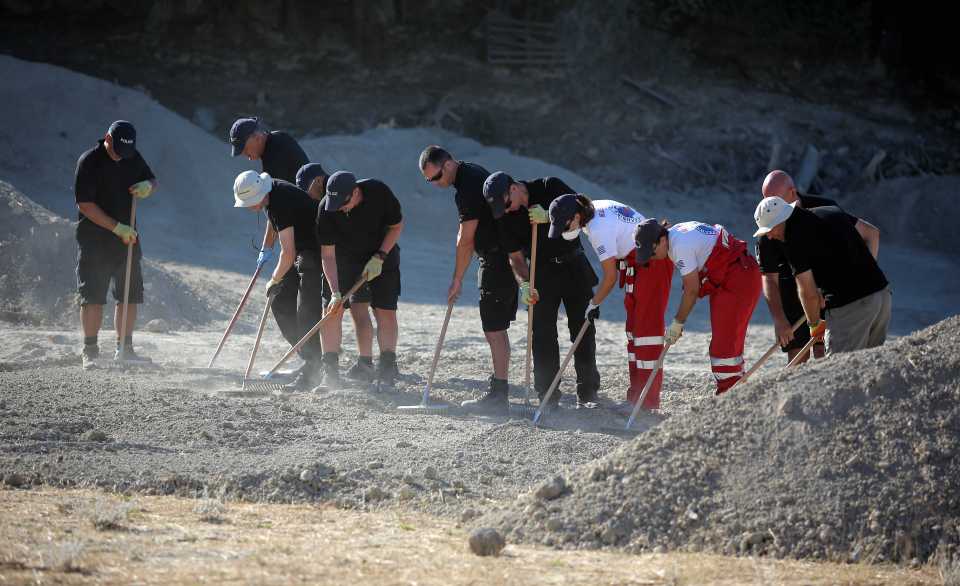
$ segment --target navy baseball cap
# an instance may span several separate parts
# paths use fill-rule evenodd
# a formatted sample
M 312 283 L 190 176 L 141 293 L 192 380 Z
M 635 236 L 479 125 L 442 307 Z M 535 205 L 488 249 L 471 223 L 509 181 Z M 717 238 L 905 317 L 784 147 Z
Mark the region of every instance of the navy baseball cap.
M 636 247 L 636 263 L 643 264 L 647 262 L 652 256 L 661 236 L 663 235 L 666 229 L 654 218 L 646 218 L 638 224 L 634 236 Z
M 247 139 L 256 131 L 260 128 L 259 118 L 254 117 L 252 118 L 241 118 L 236 120 L 231 127 L 229 138 L 232 148 L 232 156 L 237 156 L 241 154 L 246 144 Z
M 132 123 L 124 120 L 119 120 L 112 123 L 108 129 L 108 133 L 112 139 L 112 148 L 117 155 L 124 159 L 132 157 L 135 153 L 136 139 L 136 131 Z
M 514 183 L 512 177 L 502 171 L 498 171 L 488 176 L 483 185 L 483 195 L 491 209 L 494 219 L 499 219 L 504 215 L 505 211 L 504 195 L 508 192 L 510 185 Z
M 324 203 L 324 209 L 327 211 L 336 211 L 345 204 L 350 197 L 356 185 L 356 178 L 354 174 L 348 171 L 337 171 L 328 178 Z
M 580 211 L 580 207 L 576 200 L 576 194 L 566 194 L 557 198 L 550 204 L 549 209 L 550 225 L 548 233 L 548 238 L 560 238 L 562 233 L 564 232 L 576 213 Z
M 313 181 L 318 177 L 328 175 L 319 163 L 309 163 L 304 165 L 297 171 L 295 179 L 297 186 L 304 191 L 308 191 Z

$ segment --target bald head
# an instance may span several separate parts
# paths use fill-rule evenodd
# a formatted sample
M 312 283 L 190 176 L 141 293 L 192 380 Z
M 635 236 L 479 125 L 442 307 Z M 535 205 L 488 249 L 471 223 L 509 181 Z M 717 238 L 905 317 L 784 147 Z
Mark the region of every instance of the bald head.
M 779 197 L 788 203 L 792 203 L 798 199 L 797 192 L 792 178 L 785 172 L 781 170 L 774 170 L 767 175 L 762 186 L 762 197 Z

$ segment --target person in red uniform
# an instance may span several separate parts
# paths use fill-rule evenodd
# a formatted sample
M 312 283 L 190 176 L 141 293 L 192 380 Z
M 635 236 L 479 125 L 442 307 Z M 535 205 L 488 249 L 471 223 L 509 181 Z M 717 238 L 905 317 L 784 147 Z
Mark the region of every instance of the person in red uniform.
M 629 206 L 613 200 L 592 200 L 583 194 L 568 194 L 555 199 L 549 206 L 550 228 L 548 234 L 550 238 L 576 239 L 581 231 L 586 235 L 600 262 L 603 273 L 601 281 L 587 307 L 586 318 L 594 320 L 599 311 L 599 306 L 617 283 L 625 290 L 626 330 L 630 385 L 626 399 L 634 405 L 652 372 L 663 348 L 664 316 L 669 298 L 673 264 L 669 259 L 640 263 L 636 262 L 634 234 L 638 225 L 645 220 L 644 216 Z M 658 372 L 643 403 L 643 408 L 650 410 L 659 409 L 662 374 Z
M 683 297 L 672 322 L 664 336 L 666 345 L 673 345 L 680 339 L 687 318 L 699 298 L 709 296 L 712 335 L 709 351 L 712 371 L 716 380 L 718 396 L 729 389 L 743 376 L 743 353 L 746 330 L 761 293 L 761 279 L 759 267 L 755 259 L 748 254 L 746 242 L 733 237 L 723 226 L 691 221 L 672 226 L 647 218 L 639 224 L 635 234 L 637 264 L 669 258 L 682 276 Z

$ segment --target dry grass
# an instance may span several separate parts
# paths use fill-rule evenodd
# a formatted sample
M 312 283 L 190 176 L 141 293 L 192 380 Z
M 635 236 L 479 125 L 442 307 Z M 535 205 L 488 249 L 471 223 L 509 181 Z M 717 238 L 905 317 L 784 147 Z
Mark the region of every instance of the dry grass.
M 0 584 L 49 583 L 76 584 L 193 584 L 200 583 L 315 584 L 526 584 L 530 583 L 676 585 L 725 584 L 852 584 L 940 584 L 940 572 L 934 567 L 910 570 L 889 566 L 843 565 L 692 554 L 630 555 L 602 552 L 573 552 L 509 544 L 499 558 L 480 558 L 467 552 L 467 531 L 447 520 L 398 511 L 366 513 L 320 506 L 231 503 L 229 509 L 213 506 L 218 524 L 202 520 L 212 505 L 203 501 L 170 497 L 138 497 L 135 509 L 121 497 L 97 492 L 44 489 L 35 491 L 0 490 Z M 100 531 L 93 527 L 85 513 L 100 500 L 124 512 L 123 531 Z

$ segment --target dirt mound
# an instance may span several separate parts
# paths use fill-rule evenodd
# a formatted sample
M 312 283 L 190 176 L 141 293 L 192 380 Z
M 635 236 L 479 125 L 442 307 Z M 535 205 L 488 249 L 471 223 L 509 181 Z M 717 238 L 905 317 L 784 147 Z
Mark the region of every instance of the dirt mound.
M 0 180 L 0 319 L 24 323 L 69 326 L 76 325 L 76 258 L 75 223 L 55 214 L 26 197 L 8 183 Z M 180 281 L 155 263 L 148 260 L 143 265 L 146 291 L 146 301 L 138 318 L 139 323 L 144 324 L 151 319 L 162 318 L 172 325 L 180 327 L 198 325 L 213 317 L 208 306 Z
M 960 543 L 960 411 L 960 317 L 956 316 L 875 350 L 834 357 L 791 373 L 767 374 L 717 402 L 694 407 L 689 415 L 674 417 L 605 458 L 531 492 L 505 508 L 487 514 L 480 522 L 506 531 L 509 540 L 535 542 L 564 547 L 620 547 L 632 551 L 685 550 L 843 560 L 926 560 L 933 555 L 954 556 Z

